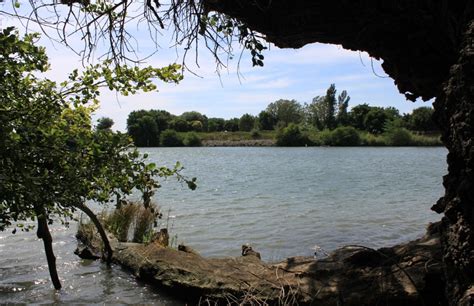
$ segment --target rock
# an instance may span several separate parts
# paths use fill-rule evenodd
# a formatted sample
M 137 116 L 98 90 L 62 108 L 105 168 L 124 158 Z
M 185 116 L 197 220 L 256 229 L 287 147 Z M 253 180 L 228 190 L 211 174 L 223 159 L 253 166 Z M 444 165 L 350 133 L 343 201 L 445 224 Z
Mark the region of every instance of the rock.
M 251 246 L 247 245 L 242 245 L 242 256 L 252 256 L 257 258 L 261 260 L 261 256 L 259 252 L 254 251 Z
M 197 251 L 190 247 L 182 244 L 178 245 L 178 251 L 180 251 L 196 255 L 200 256 L 200 255 Z
M 96 252 L 86 246 L 82 245 L 79 245 L 74 252 L 74 253 L 82 259 L 85 259 L 96 260 L 101 258 L 101 256 Z

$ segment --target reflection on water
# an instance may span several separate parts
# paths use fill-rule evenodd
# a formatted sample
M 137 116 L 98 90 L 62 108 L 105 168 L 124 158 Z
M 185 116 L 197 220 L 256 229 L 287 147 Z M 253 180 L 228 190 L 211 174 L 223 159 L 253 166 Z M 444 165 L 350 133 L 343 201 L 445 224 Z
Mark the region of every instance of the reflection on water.
M 315 244 L 327 252 L 345 244 L 362 244 L 373 247 L 381 247 L 415 238 L 423 233 L 425 224 L 440 218 L 428 210 L 442 194 L 441 176 L 446 172 L 446 150 L 442 148 L 164 148 L 145 150 L 154 162 L 171 166 L 178 160 L 186 167 L 185 174 L 198 177 L 198 190 L 191 192 L 173 180 L 166 181 L 155 197 L 165 216 L 161 225 L 169 227 L 177 242 L 184 242 L 207 256 L 239 256 L 241 244 L 251 243 L 262 255 L 265 260 L 276 260 L 295 255 L 313 255 Z M 101 262 L 82 260 L 73 254 L 76 245 L 74 225 L 69 230 L 59 226 L 53 228 L 59 275 L 63 282 L 64 289 L 58 292 L 51 288 L 42 242 L 37 240 L 34 233 L 0 233 L 0 303 L 104 303 L 176 305 L 182 304 L 147 286 L 139 283 L 128 273 L 115 266 L 109 268 Z

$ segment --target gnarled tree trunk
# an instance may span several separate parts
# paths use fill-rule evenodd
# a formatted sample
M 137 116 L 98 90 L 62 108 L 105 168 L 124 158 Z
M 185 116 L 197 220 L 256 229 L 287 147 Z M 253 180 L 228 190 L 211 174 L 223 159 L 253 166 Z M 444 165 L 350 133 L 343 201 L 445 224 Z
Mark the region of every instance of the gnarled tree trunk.
M 43 240 L 48 266 L 51 278 L 54 288 L 58 290 L 62 288 L 58 275 L 56 265 L 56 258 L 53 251 L 52 242 L 52 238 L 51 234 L 49 230 L 46 212 L 43 207 L 38 206 L 34 208 L 37 218 L 38 225 L 37 232 L 37 237 Z
M 93 211 L 84 204 L 83 203 L 79 203 L 74 205 L 75 207 L 79 209 L 83 212 L 88 216 L 95 226 L 102 240 L 105 250 L 106 255 L 107 253 L 106 260 L 107 264 L 110 264 L 112 259 L 113 251 L 110 245 L 110 242 L 104 229 L 102 225 Z

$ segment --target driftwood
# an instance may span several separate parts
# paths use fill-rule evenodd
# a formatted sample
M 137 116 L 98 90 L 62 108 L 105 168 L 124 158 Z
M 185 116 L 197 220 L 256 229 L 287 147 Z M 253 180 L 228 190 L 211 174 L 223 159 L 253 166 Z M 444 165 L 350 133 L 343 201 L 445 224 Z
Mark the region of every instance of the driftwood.
M 359 246 L 347 246 L 333 252 L 324 259 L 316 260 L 312 257 L 293 257 L 278 263 L 266 263 L 253 256 L 244 256 L 233 258 L 206 258 L 191 252 L 180 251 L 153 243 L 147 245 L 134 243 L 121 243 L 113 238 L 109 238 L 113 249 L 113 261 L 130 270 L 136 277 L 160 288 L 176 294 L 178 298 L 186 297 L 186 301 L 191 303 L 204 302 L 243 303 L 264 302 L 273 304 L 358 305 L 445 305 L 443 266 L 441 259 L 441 251 L 437 229 L 431 229 L 423 238 L 393 247 L 375 250 Z M 100 240 L 96 234 L 84 235 L 84 230 L 80 236 L 81 241 L 94 250 L 100 249 Z M 94 227 L 89 227 L 90 231 L 95 231 Z

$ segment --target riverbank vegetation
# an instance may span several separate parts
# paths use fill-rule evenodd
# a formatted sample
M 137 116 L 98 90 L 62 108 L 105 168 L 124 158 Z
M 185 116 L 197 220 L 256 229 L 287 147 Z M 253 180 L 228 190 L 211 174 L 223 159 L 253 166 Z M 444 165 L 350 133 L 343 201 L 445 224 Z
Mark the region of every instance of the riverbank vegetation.
M 195 111 L 186 112 L 178 116 L 163 110 L 139 110 L 130 113 L 127 122 L 127 130 L 136 145 L 142 147 L 171 146 L 197 146 L 219 141 L 224 144 L 232 142 L 260 139 L 271 140 L 269 143 L 280 146 L 440 146 L 439 132 L 432 119 L 433 111 L 432 107 L 418 107 L 408 114 L 400 114 L 399 110 L 393 107 L 380 107 L 363 104 L 356 105 L 349 110 L 350 95 L 344 89 L 338 96 L 335 84 L 331 84 L 324 95 L 313 98 L 312 102 L 302 104 L 295 100 L 285 100 L 281 99 L 270 104 L 256 116 L 245 114 L 238 118 L 227 119 L 221 118 L 209 118 L 205 115 Z M 108 121 L 104 118 L 99 119 Z

